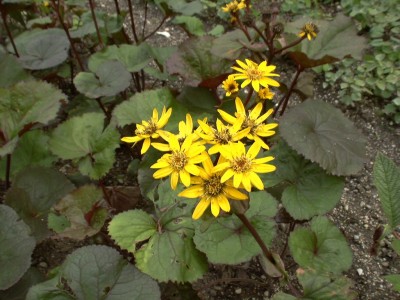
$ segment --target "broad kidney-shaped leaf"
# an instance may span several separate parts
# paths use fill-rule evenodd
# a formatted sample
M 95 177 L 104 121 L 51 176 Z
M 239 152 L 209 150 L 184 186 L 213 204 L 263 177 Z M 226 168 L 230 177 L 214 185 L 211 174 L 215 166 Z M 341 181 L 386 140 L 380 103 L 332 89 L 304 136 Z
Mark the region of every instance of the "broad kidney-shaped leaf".
M 383 276 L 385 279 L 393 285 L 393 289 L 398 292 L 400 292 L 400 274 L 391 274 L 393 275 L 389 275 Z
M 170 57 L 167 62 L 167 69 L 170 74 L 178 74 L 183 77 L 186 85 L 195 86 L 199 85 L 207 80 L 210 80 L 229 72 L 231 66 L 231 62 L 225 59 L 222 59 L 213 55 L 210 51 L 213 42 L 213 38 L 209 36 L 203 36 L 203 37 L 190 39 L 184 43 L 179 48 L 179 50 Z
M 93 185 L 85 185 L 72 192 L 65 197 L 53 207 L 55 213 L 49 215 L 48 226 L 56 232 L 58 237 L 67 237 L 81 240 L 89 236 L 92 236 L 100 231 L 108 215 L 103 198 L 103 193 L 101 189 Z
M 152 59 L 150 46 L 146 43 L 143 43 L 139 45 L 122 45 L 118 46 L 114 45 L 106 47 L 103 51 L 97 52 L 90 57 L 88 65 L 90 70 L 94 72 L 104 63 L 108 61 L 115 60 L 119 61 L 125 67 L 127 71 L 132 72 L 137 72 L 147 66 Z M 115 77 L 119 78 L 119 75 Z
M 292 50 L 289 54 L 292 59 L 298 64 L 306 68 L 310 68 L 328 63 L 332 63 L 341 59 L 347 56 L 351 56 L 357 59 L 361 59 L 363 52 L 367 47 L 367 39 L 358 35 L 356 26 L 351 18 L 347 17 L 342 14 L 338 14 L 332 21 L 327 21 L 321 20 L 317 22 L 319 33 L 316 39 L 311 41 L 305 40 Z M 287 32 L 297 34 L 308 20 L 302 18 L 286 26 Z
M 51 154 L 48 146 L 48 142 L 49 138 L 47 134 L 41 130 L 34 130 L 28 132 L 21 137 L 14 151 L 12 156 L 11 171 L 11 177 L 15 176 L 18 172 L 25 168 L 29 166 L 37 166 L 50 167 L 55 160 L 57 160 L 55 156 Z M 4 180 L 6 165 L 6 159 L 0 159 L 0 178 Z
M 400 223 L 400 168 L 396 166 L 394 162 L 380 152 L 376 157 L 373 171 L 374 183 L 378 191 L 379 196 L 382 206 L 384 212 L 390 226 L 394 230 Z
M 366 139 L 342 113 L 331 105 L 325 102 L 318 100 L 308 100 L 293 108 L 283 116 L 280 122 L 281 135 L 291 147 L 311 161 L 316 162 L 324 169 L 334 175 L 350 175 L 355 174 L 362 169 L 365 158 L 365 151 Z
M 23 276 L 18 282 L 8 289 L 0 292 L 0 299 L 9 300 L 16 300 L 25 299 L 28 291 L 30 287 L 43 281 L 44 281 L 45 276 L 37 269 L 31 266 Z
M 287 144 L 282 141 L 275 145 L 268 153 L 276 158 L 273 162 L 277 169 L 276 172 L 261 175 L 266 187 L 274 187 L 274 189 L 281 189 L 282 193 L 280 196 L 282 203 L 289 214 L 294 218 L 298 220 L 310 219 L 314 216 L 324 214 L 333 209 L 340 200 L 344 186 L 344 178 L 328 174 L 316 164 L 305 159 L 290 148 Z
M 352 253 L 345 238 L 338 228 L 334 225 L 325 217 L 316 217 L 311 222 L 311 229 L 299 228 L 292 232 L 289 239 L 289 246 L 294 259 L 301 267 L 310 268 L 314 269 L 318 271 L 330 272 L 338 274 L 349 269 L 352 263 Z
M 13 85 L 21 81 L 25 80 L 29 78 L 29 74 L 23 69 L 21 65 L 18 61 L 13 55 L 7 54 L 0 49 L 0 88 L 5 88 Z
M 82 115 L 71 118 L 57 127 L 52 134 L 49 143 L 51 151 L 62 159 L 74 159 L 78 161 L 78 165 L 81 173 L 95 179 L 102 178 L 112 166 L 115 160 L 114 150 L 119 146 L 119 133 L 112 124 L 108 125 L 104 130 L 104 115 L 100 113 L 87 113 Z
M 192 282 L 200 278 L 207 270 L 207 262 L 204 255 L 196 249 L 192 239 L 194 230 L 191 218 L 191 213 L 193 205 L 189 205 L 182 201 L 178 201 L 177 192 L 166 188 L 169 182 L 162 184 L 162 188 L 158 190 L 159 199 L 156 202 L 156 214 L 160 219 L 155 220 L 143 211 L 138 210 L 128 211 L 120 214 L 113 218 L 108 228 L 111 236 L 117 243 L 122 248 L 134 253 L 137 266 L 143 272 L 160 281 Z M 141 247 L 136 249 L 138 243 L 141 243 Z
M 300 299 L 321 300 L 347 300 L 356 299 L 356 293 L 351 290 L 351 281 L 344 276 L 336 277 L 332 277 L 332 275 L 321 273 L 314 270 L 307 269 L 309 270 L 298 269 L 296 272 L 300 283 L 303 287 L 304 291 L 304 296 Z
M 18 83 L 9 89 L 0 89 L 0 157 L 13 152 L 19 137 L 37 123 L 47 125 L 51 120 L 55 118 L 60 107 L 60 101 L 67 98 L 63 93 L 51 85 L 43 81 L 37 81 L 32 80 Z
M 215 222 L 211 223 L 205 232 L 202 225 L 205 221 L 195 221 L 195 231 L 194 241 L 198 249 L 206 254 L 210 263 L 229 264 L 237 264 L 248 261 L 253 257 L 261 253 L 261 249 L 250 232 L 246 229 L 241 221 L 234 215 L 223 217 L 218 217 Z M 276 213 L 276 200 L 270 195 L 263 191 L 250 193 L 250 207 L 245 214 L 267 245 L 270 245 L 275 234 L 274 227 L 274 223 L 271 219 Z
M 6 194 L 5 202 L 16 210 L 19 215 L 31 228 L 38 241 L 43 238 L 48 234 L 47 225 L 47 215 L 51 207 L 67 194 L 74 189 L 74 185 L 61 173 L 53 169 L 41 167 L 32 167 L 23 170 L 16 176 L 11 187 Z
M 56 278 L 58 282 L 64 282 L 75 296 L 73 299 L 93 299 L 116 300 L 134 299 L 153 300 L 160 299 L 160 291 L 156 282 L 148 276 L 140 272 L 126 260 L 114 249 L 109 247 L 92 245 L 80 248 L 68 256 L 62 265 Z M 43 297 L 46 295 L 62 295 L 62 299 L 70 299 L 64 294 L 68 289 L 63 290 L 63 285 L 58 284 L 54 286 L 53 279 L 33 287 L 28 295 L 27 299 L 49 299 Z M 49 298 L 52 299 L 60 299 L 58 298 Z M 33 298 L 34 294 L 37 298 Z
M 62 29 L 52 28 L 53 29 L 27 31 L 20 35 L 14 40 L 19 54 L 19 60 L 26 69 L 36 70 L 40 70 L 54 67 L 64 62 L 67 58 L 70 45 L 67 37 L 65 33 Z
M 9 288 L 19 280 L 29 268 L 31 263 L 31 256 L 35 247 L 36 243 L 34 238 L 30 236 L 30 229 L 19 217 L 13 209 L 5 205 L 0 204 L 0 264 L 3 270 L 0 274 L 0 290 L 4 290 Z
M 74 80 L 74 84 L 78 91 L 90 98 L 97 98 L 105 96 L 114 96 L 120 92 L 124 91 L 130 84 L 131 77 L 129 73 L 122 64 L 118 61 L 106 61 L 100 65 L 98 67 L 94 73 L 86 72 L 82 72 L 78 73 Z

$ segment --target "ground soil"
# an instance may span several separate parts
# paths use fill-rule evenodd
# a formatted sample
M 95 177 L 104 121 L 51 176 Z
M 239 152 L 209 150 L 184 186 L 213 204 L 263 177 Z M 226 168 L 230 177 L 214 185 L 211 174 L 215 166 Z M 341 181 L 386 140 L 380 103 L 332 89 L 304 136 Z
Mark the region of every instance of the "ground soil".
M 376 257 L 370 254 L 375 229 L 385 221 L 371 174 L 375 157 L 378 151 L 384 153 L 400 165 L 400 128 L 379 113 L 379 109 L 382 105 L 375 99 L 366 99 L 362 102 L 351 107 L 344 106 L 338 101 L 336 88 L 322 89 L 322 78 L 316 78 L 314 92 L 317 98 L 332 103 L 344 113 L 367 138 L 367 160 L 362 171 L 357 175 L 348 177 L 342 198 L 338 206 L 327 215 L 342 231 L 346 237 L 353 252 L 353 264 L 351 268 L 345 275 L 353 281 L 353 288 L 358 294 L 358 298 L 363 300 L 400 299 L 400 294 L 393 292 L 389 284 L 382 277 L 383 275 L 400 273 L 400 260 L 390 246 L 393 236 L 389 236 L 382 241 Z M 200 280 L 192 285 L 177 286 L 170 284 L 162 284 L 163 299 L 269 299 L 279 290 L 286 290 L 280 284 L 278 279 L 269 278 L 262 269 L 256 258 L 250 262 L 236 266 L 212 265 L 208 273 Z M 33 265 L 44 273 L 63 262 L 67 254 L 84 245 L 99 242 L 110 243 L 102 236 L 98 238 L 92 238 L 79 242 L 66 239 L 58 240 L 48 239 L 37 246 L 33 258 Z M 126 151 L 119 151 L 119 159 L 106 182 L 113 185 L 131 186 L 136 197 L 131 206 L 144 205 L 137 191 L 137 186 L 130 176 L 120 176 L 125 173 L 131 158 Z M 169 38 L 162 34 L 158 34 L 150 41 L 160 45 L 177 45 L 186 38 L 186 33 L 168 21 L 157 31 L 170 33 Z M 148 11 L 147 31 L 152 31 L 161 19 L 161 13 L 157 10 Z M 287 270 L 293 275 L 298 266 L 285 257 Z M 143 15 L 138 8 L 135 13 L 138 21 L 143 20 Z M 112 7 L 110 3 L 103 2 L 104 6 L 108 11 Z M 284 235 L 285 228 L 278 228 L 278 235 Z

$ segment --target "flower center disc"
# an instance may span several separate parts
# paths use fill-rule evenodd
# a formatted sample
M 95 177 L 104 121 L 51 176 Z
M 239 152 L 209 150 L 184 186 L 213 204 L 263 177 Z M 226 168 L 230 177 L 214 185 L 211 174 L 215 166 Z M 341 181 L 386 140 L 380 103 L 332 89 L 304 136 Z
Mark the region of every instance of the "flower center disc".
M 251 162 L 246 156 L 242 155 L 243 156 L 234 159 L 231 164 L 232 168 L 235 173 L 244 173 L 248 172 L 251 168 L 252 163 Z
M 184 169 L 184 168 L 188 161 L 186 154 L 180 151 L 175 151 L 177 152 L 173 152 L 171 156 L 171 166 L 174 170 L 178 172 Z
M 257 80 L 261 78 L 262 76 L 262 72 L 254 68 L 250 68 L 247 70 L 247 74 L 250 80 Z
M 149 120 L 148 123 L 148 127 L 147 125 L 143 131 L 141 131 L 136 129 L 135 132 L 136 135 L 151 135 L 155 133 L 158 129 L 157 125 L 153 120 Z
M 221 144 L 228 144 L 232 139 L 232 138 L 231 134 L 230 134 L 228 129 L 223 129 L 221 132 L 215 131 L 214 135 L 216 140 Z
M 206 195 L 209 196 L 213 197 L 217 196 L 222 193 L 223 189 L 223 183 L 221 183 L 221 177 L 217 175 L 212 175 L 209 180 L 205 180 L 204 183 L 204 190 Z

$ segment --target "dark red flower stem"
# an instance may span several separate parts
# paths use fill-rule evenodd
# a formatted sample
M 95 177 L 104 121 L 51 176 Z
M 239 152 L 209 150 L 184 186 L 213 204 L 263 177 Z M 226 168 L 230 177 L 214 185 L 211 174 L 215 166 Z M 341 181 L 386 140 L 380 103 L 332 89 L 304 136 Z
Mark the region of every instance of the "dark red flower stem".
M 1 17 L 9 39 L 12 45 L 14 52 L 17 57 L 19 57 L 19 54 L 15 44 L 14 41 L 12 34 L 7 22 L 7 13 L 2 3 L 2 0 L 0 0 L 0 7 Z
M 56 1 L 57 0 L 51 0 L 54 11 L 55 10 L 60 23 L 62 26 L 66 34 L 70 44 L 72 52 L 76 59 L 81 71 L 84 71 L 83 63 L 82 62 L 75 46 L 74 42 L 73 42 L 68 29 L 66 25 L 63 20 L 63 18 L 60 12 L 60 2 L 59 0 L 57 4 Z
M 93 0 L 89 0 L 89 4 L 92 16 L 93 21 L 95 26 L 96 32 L 101 48 L 104 48 L 104 44 L 101 35 L 98 25 L 97 18 L 95 14 L 95 10 Z
M 139 44 L 139 40 L 136 31 L 134 19 L 133 12 L 133 7 L 132 2 L 131 0 L 127 0 L 128 2 L 129 15 L 130 15 L 132 31 L 135 43 Z

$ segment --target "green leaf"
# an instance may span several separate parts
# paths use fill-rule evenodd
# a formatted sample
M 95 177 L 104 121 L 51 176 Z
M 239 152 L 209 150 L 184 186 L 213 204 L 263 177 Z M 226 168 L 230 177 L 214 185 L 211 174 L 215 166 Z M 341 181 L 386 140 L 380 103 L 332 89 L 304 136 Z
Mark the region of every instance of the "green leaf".
M 58 202 L 53 208 L 53 214 L 49 216 L 48 223 L 49 228 L 55 231 L 59 237 L 66 237 L 81 240 L 87 237 L 92 236 L 99 232 L 103 225 L 108 215 L 103 197 L 103 193 L 101 189 L 93 185 L 85 185 L 73 191 Z
M 119 134 L 112 124 L 108 125 L 104 130 L 104 115 L 100 113 L 87 113 L 80 116 L 73 117 L 61 124 L 53 131 L 49 142 L 50 150 L 62 159 L 75 159 L 82 174 L 90 176 L 91 178 L 98 179 L 105 175 L 112 166 L 115 160 L 114 150 L 119 146 Z
M 352 261 L 352 253 L 345 238 L 338 228 L 334 225 L 325 217 L 316 217 L 310 222 L 311 229 L 299 228 L 292 232 L 289 239 L 289 246 L 294 259 L 302 268 L 310 268 L 321 271 L 331 272 L 337 274 L 346 271 L 351 267 Z
M 30 236 L 30 229 L 19 217 L 13 209 L 5 205 L 0 204 L 0 264 L 4 271 L 0 273 L 0 290 L 4 290 L 7 289 L 16 283 L 24 274 L 30 266 L 31 262 L 31 256 L 35 247 L 36 243 L 34 238 Z
M 12 156 L 11 171 L 11 177 L 15 176 L 19 172 L 23 169 L 29 166 L 37 166 L 50 167 L 57 158 L 51 154 L 48 145 L 49 136 L 41 130 L 34 130 L 28 132 L 21 137 L 14 151 Z M 4 180 L 5 178 L 6 160 L 5 158 L 0 160 L 0 178 Z
M 317 23 L 319 29 L 319 33 L 316 39 L 311 41 L 305 40 L 296 47 L 291 49 L 290 56 L 296 63 L 306 68 L 310 68 L 328 63 L 332 63 L 348 56 L 358 59 L 361 59 L 364 51 L 367 47 L 367 38 L 358 35 L 358 31 L 352 19 L 341 14 L 339 14 L 331 21 L 319 20 Z M 295 34 L 297 34 L 308 20 L 302 18 L 286 26 L 286 31 Z
M 19 60 L 22 64 L 24 68 L 32 70 L 39 70 L 51 68 L 61 64 L 67 59 L 70 44 L 66 35 L 63 29 L 53 28 L 51 29 L 26 31 L 15 39 L 16 48 L 18 49 L 19 56 Z
M 122 45 L 118 46 L 114 45 L 110 46 L 107 46 L 104 50 L 97 52 L 90 57 L 89 62 L 89 69 L 95 73 L 101 65 L 108 61 L 116 60 L 123 64 L 126 70 L 130 72 L 137 72 L 147 66 L 152 59 L 150 53 L 153 53 L 150 46 L 146 43 L 142 43 L 139 45 Z M 114 74 L 114 76 L 119 77 Z
M 160 299 L 160 291 L 156 282 L 146 275 L 141 273 L 118 253 L 115 249 L 109 247 L 92 245 L 83 247 L 75 251 L 66 258 L 59 271 L 59 273 L 55 278 L 33 287 L 29 292 L 27 300 L 40 299 L 95 299 L 114 300 L 137 299 L 146 299 L 153 300 Z M 67 295 L 67 290 L 63 290 L 64 285 L 56 284 L 62 280 L 74 295 L 74 297 Z
M 237 30 L 230 31 L 214 39 L 210 50 L 212 54 L 225 59 L 233 60 L 239 58 L 241 52 L 248 43 L 248 39 L 241 29 L 235 29 Z
M 190 33 L 197 36 L 202 36 L 205 34 L 205 30 L 203 22 L 198 18 L 197 17 L 180 15 L 181 16 L 177 16 L 174 18 L 172 23 L 176 24 L 183 25 L 186 30 Z
M 253 237 L 236 215 L 219 217 L 213 221 L 205 232 L 202 225 L 207 221 L 195 221 L 195 232 L 194 241 L 198 249 L 206 254 L 208 259 L 212 263 L 225 264 L 229 264 L 233 265 L 248 261 L 253 257 L 261 253 L 261 249 Z M 262 239 L 267 245 L 271 245 L 272 240 L 274 236 L 274 223 L 270 220 L 276 213 L 276 208 L 277 204 L 274 198 L 264 191 L 250 193 L 250 207 L 245 214 L 260 235 Z
M 340 111 L 329 104 L 319 100 L 307 100 L 292 109 L 282 117 L 280 124 L 281 135 L 291 147 L 311 161 L 316 162 L 324 169 L 334 175 L 350 175 L 355 174 L 362 169 L 365 158 L 365 151 L 366 139 Z
M 99 66 L 94 73 L 86 72 L 80 72 L 74 79 L 74 84 L 79 92 L 90 98 L 97 98 L 107 96 L 114 96 L 120 92 L 124 91 L 130 84 L 131 77 L 129 73 L 122 64 L 118 61 L 106 61 Z
M 400 255 L 400 240 L 398 239 L 394 239 L 396 240 L 393 240 L 391 245 L 393 250 L 398 254 L 396 255 Z
M 109 224 L 108 231 L 113 240 L 123 249 L 130 251 L 131 253 L 135 253 L 136 249 L 136 244 L 143 241 L 149 239 L 152 235 L 156 233 L 157 229 L 157 225 L 154 220 L 150 215 L 145 212 L 141 210 L 131 210 L 119 214 L 114 217 Z
M 400 274 L 394 274 L 392 275 L 387 275 L 383 276 L 385 279 L 393 285 L 393 289 L 398 292 L 400 292 Z
M 16 58 L 12 55 L 7 54 L 0 51 L 0 88 L 4 88 L 9 87 L 21 81 L 26 80 L 30 77 L 28 73 L 23 69 L 21 65 Z
M 170 8 L 174 11 L 179 13 L 183 15 L 190 16 L 194 14 L 197 14 L 201 12 L 203 8 L 201 1 L 197 0 L 187 2 L 184 0 L 176 0 L 174 1 L 166 1 Z
M 388 221 L 388 223 L 393 231 L 400 223 L 400 168 L 396 166 L 394 162 L 387 157 L 381 153 L 378 153 L 376 157 L 373 172 L 374 183 L 377 189 L 384 213 Z
M 143 157 L 139 167 L 137 180 L 138 180 L 139 185 L 142 196 L 146 199 L 150 199 L 151 201 L 155 201 L 155 192 L 159 183 L 159 181 L 153 179 L 154 170 L 149 167 L 155 163 L 162 156 L 162 152 L 159 151 L 153 148 L 150 148 Z
M 19 137 L 37 123 L 47 125 L 51 120 L 55 118 L 60 107 L 62 100 L 67 98 L 63 93 L 49 84 L 43 81 L 24 81 L 19 83 L 8 89 L 0 88 L 0 133 L 0 157 L 12 152 L 17 144 Z
M 167 69 L 170 74 L 178 74 L 183 77 L 185 85 L 196 86 L 200 85 L 207 80 L 210 81 L 230 71 L 231 61 L 217 57 L 210 52 L 213 42 L 213 38 L 209 36 L 202 36 L 204 37 L 190 39 L 181 45 L 178 51 L 171 56 L 167 62 Z
M 275 157 L 273 163 L 277 169 L 275 172 L 264 174 L 261 177 L 266 187 L 274 187 L 273 190 L 280 191 L 278 196 L 288 213 L 294 218 L 298 220 L 310 219 L 314 216 L 324 214 L 333 209 L 340 200 L 344 186 L 344 179 L 340 177 L 329 175 L 317 165 L 305 159 L 294 151 L 285 142 L 279 142 L 271 148 L 268 154 Z M 320 197 L 322 193 L 325 197 Z
M 22 170 L 14 179 L 12 187 L 7 192 L 5 198 L 5 203 L 14 208 L 22 219 L 30 226 L 33 233 L 38 241 L 44 238 L 48 235 L 47 224 L 47 215 L 51 207 L 74 188 L 73 184 L 60 172 L 49 168 L 39 167 L 32 167 Z
M 179 282 L 194 281 L 200 278 L 207 270 L 207 263 L 204 255 L 195 248 L 192 238 L 194 230 L 191 217 L 191 213 L 194 203 L 191 205 L 184 202 L 177 195 L 178 191 L 172 191 L 169 187 L 169 181 L 164 181 L 158 191 L 159 198 L 155 202 L 156 213 L 157 219 L 155 220 L 146 213 L 142 211 L 136 210 L 125 212 L 118 215 L 111 221 L 109 228 L 109 232 L 112 238 L 115 239 L 118 245 L 134 253 L 137 266 L 141 271 L 148 274 L 159 281 L 165 282 L 169 280 Z M 140 248 L 136 249 L 138 243 L 140 243 Z
M 25 299 L 28 291 L 31 286 L 43 281 L 45 276 L 39 271 L 35 268 L 31 267 L 18 282 L 8 289 L 0 292 L 0 299 L 11 300 L 18 300 Z
M 212 92 L 208 88 L 202 87 L 195 87 L 185 86 L 180 94 L 176 99 L 181 102 L 190 108 L 190 112 L 192 116 L 198 119 L 203 119 L 204 117 L 211 118 L 216 118 L 216 111 L 215 107 L 217 103 L 215 97 Z M 193 122 L 196 122 L 195 118 Z
M 335 277 L 312 270 L 307 270 L 297 269 L 297 276 L 301 285 L 303 286 L 304 296 L 299 299 L 316 300 L 347 300 L 356 299 L 356 293 L 351 290 L 351 284 L 350 280 L 343 276 L 339 277 Z

